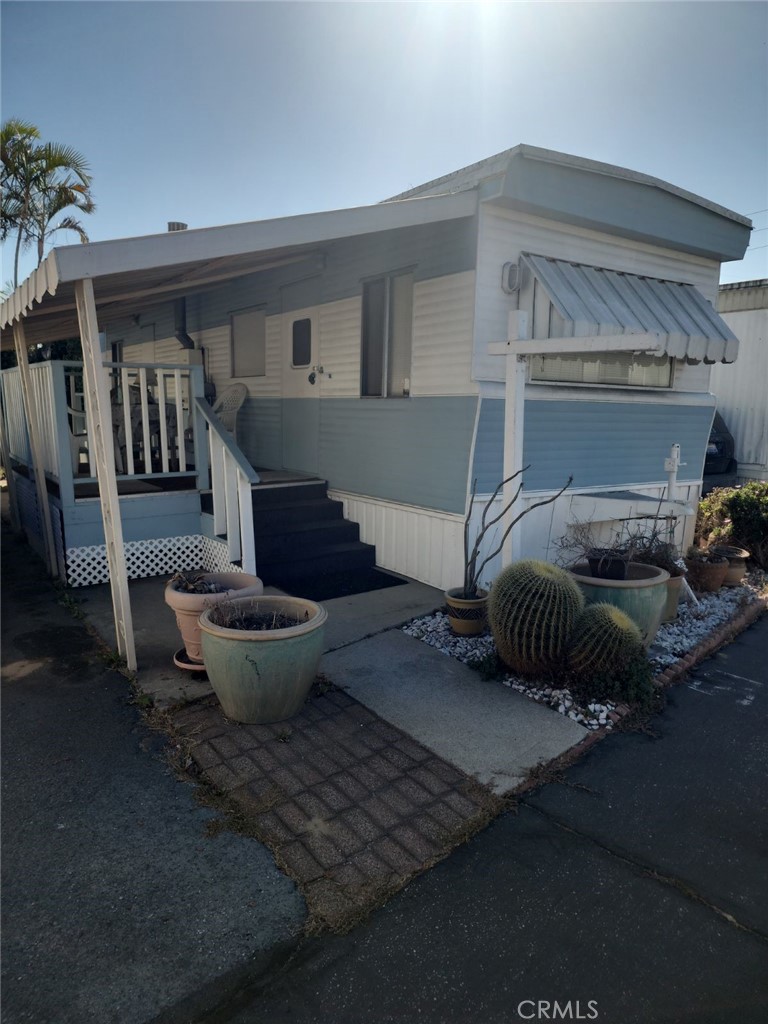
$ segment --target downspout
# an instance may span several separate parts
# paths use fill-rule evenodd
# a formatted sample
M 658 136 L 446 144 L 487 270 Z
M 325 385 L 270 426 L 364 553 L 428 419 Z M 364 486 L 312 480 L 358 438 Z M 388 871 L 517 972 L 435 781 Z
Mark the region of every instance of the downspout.
M 186 296 L 175 301 L 174 308 L 174 324 L 175 326 L 174 335 L 183 349 L 190 350 L 194 350 L 195 346 L 194 341 L 187 332 Z M 168 223 L 168 232 L 185 231 L 188 226 L 186 223 L 173 221 Z
M 175 328 L 174 335 L 183 349 L 190 350 L 194 350 L 195 346 L 194 341 L 187 332 L 187 323 L 186 296 L 176 300 L 174 306 L 174 320 Z

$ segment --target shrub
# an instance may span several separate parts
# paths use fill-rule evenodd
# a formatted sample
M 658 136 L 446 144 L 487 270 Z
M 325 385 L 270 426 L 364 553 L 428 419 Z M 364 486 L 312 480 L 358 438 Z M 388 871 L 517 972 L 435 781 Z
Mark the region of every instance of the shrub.
M 741 546 L 749 550 L 754 560 L 763 568 L 768 568 L 768 482 L 753 481 L 741 487 L 715 489 L 700 502 L 696 526 L 696 538 L 700 544 L 726 543 Z
M 589 678 L 577 677 L 572 686 L 572 692 L 584 703 L 596 702 L 603 703 L 607 701 L 637 706 L 642 710 L 648 710 L 652 703 L 655 693 L 652 683 L 653 673 L 649 662 L 643 652 L 634 654 L 622 668 L 611 673 L 597 673 Z
M 584 598 L 577 584 L 566 571 L 543 561 L 525 560 L 506 567 L 494 581 L 488 600 L 488 620 L 501 660 L 518 674 L 529 676 L 540 675 L 560 662 L 577 618 L 584 605 Z

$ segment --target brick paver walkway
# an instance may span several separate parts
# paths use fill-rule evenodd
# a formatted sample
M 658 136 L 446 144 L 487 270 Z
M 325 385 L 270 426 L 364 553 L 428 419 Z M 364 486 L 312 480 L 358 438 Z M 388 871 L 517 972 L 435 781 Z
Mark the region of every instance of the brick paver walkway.
M 345 928 L 486 823 L 502 806 L 500 799 L 338 689 L 310 699 L 297 717 L 275 725 L 242 725 L 227 721 L 213 697 L 172 714 L 173 723 L 205 781 L 229 796 L 246 815 L 254 834 L 272 849 L 278 863 L 303 889 L 314 927 Z

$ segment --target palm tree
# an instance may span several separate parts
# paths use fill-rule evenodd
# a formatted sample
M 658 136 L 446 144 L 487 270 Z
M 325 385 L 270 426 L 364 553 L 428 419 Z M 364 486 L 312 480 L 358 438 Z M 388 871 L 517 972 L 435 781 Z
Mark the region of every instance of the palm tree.
M 52 226 L 53 218 L 72 206 L 85 213 L 93 213 L 95 206 L 90 191 L 91 180 L 87 163 L 82 155 L 71 147 L 55 143 L 39 144 L 40 134 L 36 126 L 18 119 L 9 119 L 1 128 L 3 208 L 2 221 L 2 241 L 15 231 L 16 237 L 14 261 L 14 287 L 18 286 L 18 262 L 22 247 L 32 243 L 37 245 L 38 267 L 43 258 L 46 241 L 56 231 L 62 229 L 75 230 L 83 242 L 88 240 L 81 223 L 71 216 L 65 216 L 58 225 Z
M 64 211 L 72 207 L 83 213 L 92 213 L 96 208 L 87 186 L 78 183 L 60 182 L 52 176 L 46 176 L 41 182 L 37 196 L 33 200 L 26 229 L 27 237 L 37 245 L 38 267 L 43 260 L 46 241 L 59 230 L 71 230 L 79 235 L 81 242 L 88 242 L 88 236 L 81 223 L 70 214 L 63 217 L 56 226 L 52 224 L 54 218 Z
M 0 160 L 2 164 L 0 179 L 3 199 L 0 220 L 0 239 L 3 243 L 24 217 L 25 207 L 21 186 L 22 180 L 26 177 L 31 155 L 40 134 L 36 126 L 18 119 L 8 119 L 0 130 Z

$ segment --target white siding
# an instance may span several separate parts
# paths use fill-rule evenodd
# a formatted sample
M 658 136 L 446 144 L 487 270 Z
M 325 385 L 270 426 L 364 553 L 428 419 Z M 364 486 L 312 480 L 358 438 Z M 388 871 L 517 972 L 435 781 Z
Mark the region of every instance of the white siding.
M 205 349 L 205 363 L 207 375 L 215 384 L 218 391 L 230 381 L 231 366 L 230 343 L 230 329 L 229 324 L 199 332 L 191 332 L 191 336 L 195 339 L 196 347 Z
M 319 308 L 319 358 L 325 372 L 320 379 L 321 395 L 325 397 L 358 397 L 360 392 L 361 296 L 322 304 Z
M 486 355 L 489 342 L 506 340 L 508 311 L 514 307 L 515 297 L 506 295 L 501 288 L 501 270 L 505 262 L 517 262 L 521 253 L 526 251 L 637 274 L 652 276 L 694 284 L 713 305 L 717 302 L 719 266 L 716 262 L 651 246 L 628 239 L 623 239 L 568 225 L 560 224 L 488 204 L 481 204 L 479 219 L 479 237 L 476 298 L 476 321 L 473 375 L 477 380 L 503 380 L 503 359 Z M 674 386 L 681 390 L 688 390 L 687 368 Z
M 680 391 L 707 393 L 710 389 L 710 378 L 712 366 L 703 362 L 689 364 L 684 361 L 676 361 L 675 365 L 673 383 L 673 390 Z
M 471 362 L 474 309 L 475 272 L 469 271 L 417 283 L 414 289 L 413 334 L 411 392 L 412 396 L 443 396 L 476 394 L 478 389 L 471 379 Z
M 215 383 L 218 393 L 232 381 L 231 350 L 231 335 L 229 323 L 206 331 L 191 332 L 197 347 L 203 347 L 206 355 L 205 362 L 208 377 Z M 279 397 L 281 393 L 281 316 L 276 315 L 266 318 L 266 374 L 262 377 L 252 377 L 242 378 L 252 396 L 266 396 Z
M 740 474 L 759 479 L 768 479 L 768 364 L 768 309 L 721 313 L 723 318 L 740 340 L 739 356 L 734 364 L 716 364 L 712 369 L 712 389 L 717 399 L 717 406 L 736 441 L 736 454 Z
M 159 363 L 178 364 L 188 365 L 189 361 L 189 349 L 182 348 L 175 337 L 171 337 L 165 339 L 155 340 L 154 347 L 154 358 L 148 361 Z

